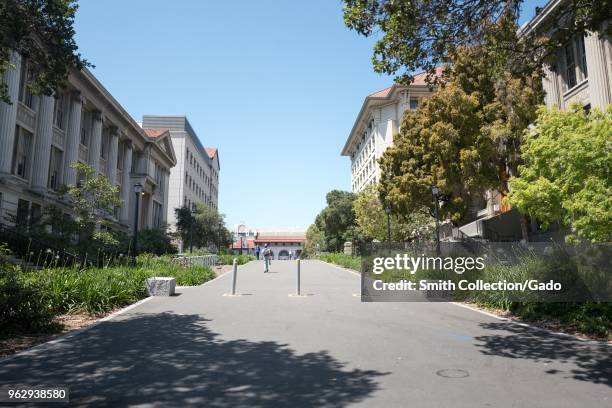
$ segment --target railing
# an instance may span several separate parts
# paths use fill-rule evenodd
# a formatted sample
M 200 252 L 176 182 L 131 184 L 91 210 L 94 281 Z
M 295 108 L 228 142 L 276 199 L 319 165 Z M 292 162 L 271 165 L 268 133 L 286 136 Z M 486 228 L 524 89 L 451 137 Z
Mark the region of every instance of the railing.
M 80 260 L 77 255 L 39 240 L 8 226 L 0 224 L 0 242 L 6 243 L 7 247 L 18 257 L 24 261 L 37 266 L 44 266 L 53 265 L 70 266 L 80 264 Z
M 186 267 L 199 266 L 215 266 L 219 260 L 219 255 L 204 255 L 202 256 L 179 256 L 174 258 L 174 261 L 181 265 Z

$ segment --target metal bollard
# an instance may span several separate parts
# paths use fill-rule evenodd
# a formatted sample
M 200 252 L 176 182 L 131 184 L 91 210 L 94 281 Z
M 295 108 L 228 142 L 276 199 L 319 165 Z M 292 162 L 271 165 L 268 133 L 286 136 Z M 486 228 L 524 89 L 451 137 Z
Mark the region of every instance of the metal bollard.
M 232 296 L 235 296 L 236 292 L 236 288 L 237 270 L 237 266 L 238 266 L 236 257 L 235 259 L 234 257 L 233 264 L 233 268 L 232 287 L 232 293 L 231 291 Z
M 301 290 L 300 286 L 301 276 L 301 266 L 300 259 L 298 259 L 297 262 L 297 295 L 300 296 L 301 296 Z

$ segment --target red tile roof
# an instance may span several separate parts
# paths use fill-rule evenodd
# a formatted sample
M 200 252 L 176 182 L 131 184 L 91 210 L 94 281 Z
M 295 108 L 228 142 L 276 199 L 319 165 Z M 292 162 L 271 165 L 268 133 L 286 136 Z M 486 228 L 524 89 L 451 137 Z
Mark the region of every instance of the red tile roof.
M 248 240 L 244 241 L 244 239 L 242 243 L 242 248 L 245 249 L 253 249 L 255 246 L 254 240 Z M 239 241 L 237 241 L 232 244 L 232 248 L 235 249 L 240 249 L 241 247 L 241 242 Z
M 168 133 L 168 129 L 152 128 L 145 128 L 144 130 L 146 135 L 150 137 L 158 137 L 164 135 L 167 131 Z
M 206 148 L 205 148 L 208 155 L 211 159 L 217 154 L 217 148 L 212 147 L 208 147 Z
M 296 242 L 302 242 L 306 240 L 305 235 L 294 236 L 296 235 L 290 236 L 273 235 L 269 236 L 258 236 L 255 240 L 256 243 L 263 243 Z
M 419 86 L 427 85 L 427 72 L 422 72 L 414 75 L 411 85 L 421 85 Z M 393 87 L 391 86 L 368 95 L 368 97 L 377 98 L 386 98 L 391 91 Z M 443 75 L 443 71 L 445 67 L 441 66 L 436 67 L 434 77 L 440 77 Z

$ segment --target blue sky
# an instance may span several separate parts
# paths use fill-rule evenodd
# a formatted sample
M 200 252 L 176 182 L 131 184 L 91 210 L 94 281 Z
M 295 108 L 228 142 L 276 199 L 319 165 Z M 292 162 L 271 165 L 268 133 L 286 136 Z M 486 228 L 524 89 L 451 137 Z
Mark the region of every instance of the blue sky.
M 136 120 L 140 121 L 143 114 L 185 114 L 204 145 L 218 147 L 221 161 L 219 209 L 227 216 L 229 226 L 242 222 L 257 228 L 306 228 L 325 205 L 325 193 L 333 189 L 350 189 L 350 162 L 340 152 L 365 96 L 390 85 L 393 78 L 373 73 L 370 61 L 373 41 L 359 36 L 345 27 L 342 18 L 342 3 L 336 0 L 289 1 L 285 0 L 234 1 L 184 0 L 170 2 L 166 0 L 81 0 L 76 20 L 77 42 L 82 55 L 95 65 L 94 74 Z M 545 1 L 526 1 L 525 10 L 532 14 L 534 7 Z

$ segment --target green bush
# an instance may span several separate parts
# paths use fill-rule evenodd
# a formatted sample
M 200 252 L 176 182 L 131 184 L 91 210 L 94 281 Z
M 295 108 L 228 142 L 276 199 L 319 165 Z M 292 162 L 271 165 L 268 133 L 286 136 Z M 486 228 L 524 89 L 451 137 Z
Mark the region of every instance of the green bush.
M 233 260 L 237 258 L 238 264 L 238 265 L 242 265 L 247 263 L 256 259 L 256 257 L 252 255 L 240 255 L 224 254 L 219 256 L 219 259 L 221 263 L 225 265 L 229 265 L 233 264 Z
M 177 253 L 177 248 L 172 243 L 171 237 L 168 235 L 166 227 L 158 227 L 160 228 L 145 229 L 139 232 L 138 241 L 138 249 L 140 253 L 150 253 L 158 255 L 171 254 Z
M 344 267 L 350 269 L 357 271 L 361 270 L 361 257 L 355 257 L 341 253 L 322 253 L 317 255 L 316 254 L 316 259 Z

